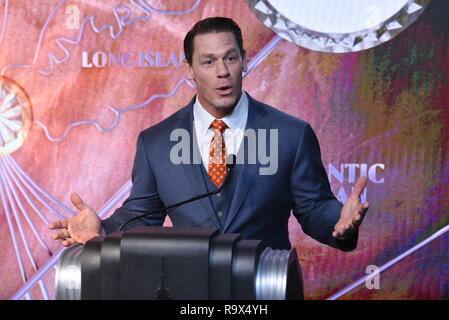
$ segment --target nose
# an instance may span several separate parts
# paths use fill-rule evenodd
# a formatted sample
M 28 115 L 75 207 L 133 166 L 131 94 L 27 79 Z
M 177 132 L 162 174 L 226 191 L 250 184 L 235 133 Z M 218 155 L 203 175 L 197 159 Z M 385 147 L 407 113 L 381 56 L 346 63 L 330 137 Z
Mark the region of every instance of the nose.
M 225 62 L 223 60 L 219 60 L 216 65 L 216 69 L 217 77 L 222 78 L 228 77 L 230 74 L 229 69 Z

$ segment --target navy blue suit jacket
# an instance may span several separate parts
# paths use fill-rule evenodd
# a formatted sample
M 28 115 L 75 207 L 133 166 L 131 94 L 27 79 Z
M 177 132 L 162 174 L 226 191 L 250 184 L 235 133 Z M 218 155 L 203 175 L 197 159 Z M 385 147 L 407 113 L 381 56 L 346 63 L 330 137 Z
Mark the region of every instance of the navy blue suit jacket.
M 249 103 L 247 129 L 267 129 L 267 154 L 270 150 L 269 129 L 278 129 L 278 168 L 274 175 L 261 175 L 259 169 L 262 165 L 256 156 L 256 163 L 247 163 L 237 164 L 231 173 L 225 187 L 229 206 L 224 219 L 218 219 L 210 198 L 204 198 L 179 207 L 168 212 L 160 213 L 128 225 L 128 229 L 144 223 L 150 225 L 162 225 L 167 213 L 174 226 L 205 227 L 218 227 L 222 232 L 233 233 L 240 233 L 243 239 L 252 239 L 261 240 L 274 249 L 291 249 L 288 233 L 288 221 L 292 211 L 299 222 L 304 232 L 320 242 L 345 251 L 355 249 L 357 242 L 357 235 L 350 241 L 341 242 L 332 237 L 333 229 L 339 218 L 342 205 L 332 193 L 326 172 L 323 166 L 318 141 L 311 127 L 307 122 L 289 115 L 256 100 L 248 95 Z M 128 200 L 108 218 L 101 222 L 107 234 L 117 230 L 126 220 L 149 211 L 183 201 L 196 195 L 208 192 L 201 163 L 188 163 L 174 164 L 170 158 L 170 152 L 179 141 L 171 141 L 170 136 L 174 129 L 183 129 L 190 134 L 190 161 L 194 162 L 194 156 L 200 155 L 193 129 L 193 99 L 188 105 L 161 122 L 147 129 L 139 134 L 132 176 L 133 185 Z M 244 151 L 248 143 L 242 143 L 239 153 Z

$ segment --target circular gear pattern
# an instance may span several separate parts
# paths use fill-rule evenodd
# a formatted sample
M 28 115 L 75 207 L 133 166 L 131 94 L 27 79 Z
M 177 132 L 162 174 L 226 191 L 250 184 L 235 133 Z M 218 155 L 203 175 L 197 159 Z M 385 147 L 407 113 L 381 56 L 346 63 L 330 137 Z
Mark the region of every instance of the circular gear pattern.
M 4 76 L 0 76 L 0 156 L 8 155 L 19 149 L 23 144 L 27 138 L 32 120 L 32 113 L 31 102 L 23 88 L 13 80 Z
M 297 45 L 314 51 L 334 53 L 344 53 L 355 52 L 369 49 L 392 39 L 414 22 L 423 12 L 431 0 L 398 0 L 393 7 L 388 1 L 371 1 L 371 6 L 367 3 L 357 6 L 362 10 L 356 11 L 349 4 L 361 4 L 357 1 L 345 1 L 337 4 L 335 0 L 321 1 L 303 0 L 299 1 L 289 0 L 245 0 L 261 22 L 284 39 Z M 329 20 L 337 19 L 340 26 L 351 25 L 347 19 L 361 22 L 364 17 L 368 18 L 361 24 L 367 26 L 361 29 L 359 24 L 349 30 L 336 28 Z M 334 26 L 333 31 L 321 28 L 314 28 L 314 22 L 325 20 Z M 337 14 L 328 8 L 332 6 L 341 14 Z M 384 12 L 386 8 L 382 4 L 390 7 L 388 12 Z M 342 16 L 347 17 L 345 21 Z

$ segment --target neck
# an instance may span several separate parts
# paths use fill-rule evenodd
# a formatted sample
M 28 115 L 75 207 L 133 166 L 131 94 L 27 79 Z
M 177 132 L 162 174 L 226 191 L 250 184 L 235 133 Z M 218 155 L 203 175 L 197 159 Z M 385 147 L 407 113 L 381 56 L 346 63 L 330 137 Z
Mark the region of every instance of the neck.
M 234 106 L 227 108 L 213 108 L 215 107 L 209 108 L 205 108 L 206 111 L 211 114 L 214 118 L 219 119 L 220 119 L 231 113 L 234 110 L 235 106 L 234 104 Z
M 198 99 L 202 107 L 210 114 L 216 119 L 220 119 L 231 113 L 239 102 L 241 98 L 241 93 L 236 103 L 234 105 L 227 107 L 222 107 L 218 108 L 206 103 L 202 101 L 201 97 L 198 94 Z

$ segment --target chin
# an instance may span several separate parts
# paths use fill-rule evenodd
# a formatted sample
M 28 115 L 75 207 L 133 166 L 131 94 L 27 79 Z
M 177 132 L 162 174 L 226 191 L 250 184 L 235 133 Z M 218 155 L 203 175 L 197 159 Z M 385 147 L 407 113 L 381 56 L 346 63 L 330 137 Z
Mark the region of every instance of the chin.
M 238 101 L 236 97 L 225 97 L 227 98 L 223 98 L 219 99 L 215 105 L 215 108 L 220 109 L 227 109 L 235 107 Z

